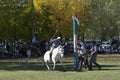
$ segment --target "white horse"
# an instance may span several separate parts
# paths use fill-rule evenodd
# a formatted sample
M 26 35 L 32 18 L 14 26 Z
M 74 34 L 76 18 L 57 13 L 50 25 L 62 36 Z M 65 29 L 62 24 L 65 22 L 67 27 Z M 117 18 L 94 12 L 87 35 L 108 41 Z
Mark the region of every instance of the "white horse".
M 64 66 L 61 59 L 64 55 L 64 50 L 63 46 L 58 46 L 57 48 L 53 49 L 52 54 L 52 59 L 53 65 L 53 69 L 55 69 L 56 61 L 60 61 L 63 66 L 64 68 Z M 50 57 L 51 51 L 47 51 L 44 55 L 44 61 L 48 69 L 49 71 L 50 69 L 48 65 L 48 62 L 50 62 Z

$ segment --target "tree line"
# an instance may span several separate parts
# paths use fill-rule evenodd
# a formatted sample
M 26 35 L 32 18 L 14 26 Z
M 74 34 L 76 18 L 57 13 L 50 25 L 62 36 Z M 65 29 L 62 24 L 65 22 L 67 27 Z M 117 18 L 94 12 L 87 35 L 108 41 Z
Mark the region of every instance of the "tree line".
M 80 25 L 78 25 L 78 36 L 88 39 L 96 39 L 105 40 L 117 35 L 120 35 L 120 10 L 119 6 L 120 0 L 0 0 L 0 40 L 14 41 L 17 40 L 30 41 L 32 37 L 34 34 L 37 35 L 37 36 L 40 41 L 43 40 L 48 40 L 53 37 L 58 36 L 60 36 L 64 38 L 72 38 L 73 34 L 72 19 L 72 15 L 75 14 L 79 20 L 80 21 Z

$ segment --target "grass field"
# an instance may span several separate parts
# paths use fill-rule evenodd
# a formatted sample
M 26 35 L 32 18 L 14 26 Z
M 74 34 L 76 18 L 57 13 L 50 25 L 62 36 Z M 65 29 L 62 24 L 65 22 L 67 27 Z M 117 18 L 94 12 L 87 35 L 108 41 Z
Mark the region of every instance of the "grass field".
M 74 71 L 73 66 L 73 57 L 71 56 L 67 57 L 65 56 L 63 60 L 65 66 L 65 70 L 64 71 L 62 67 L 59 63 L 58 65 L 57 63 L 56 70 L 52 71 L 54 70 L 48 71 L 47 68 L 43 64 L 39 63 L 36 62 L 36 59 L 32 59 L 30 60 L 30 64 L 26 64 L 25 61 L 19 65 L 18 60 L 14 59 L 1 59 L 0 62 L 0 80 L 120 80 L 120 54 L 109 54 L 107 55 L 98 55 L 97 62 L 102 65 L 102 69 L 100 70 L 98 70 L 95 66 L 93 71 L 91 71 L 85 70 L 84 67 L 82 71 Z

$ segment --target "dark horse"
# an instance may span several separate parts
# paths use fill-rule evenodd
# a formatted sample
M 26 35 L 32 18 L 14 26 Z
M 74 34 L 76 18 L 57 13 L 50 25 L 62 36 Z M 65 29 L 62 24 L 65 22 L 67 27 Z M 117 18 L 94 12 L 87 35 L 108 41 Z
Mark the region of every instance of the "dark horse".
M 45 47 L 44 43 L 46 42 L 43 41 L 41 42 L 36 44 L 30 43 L 27 44 L 21 47 L 19 53 L 19 63 L 20 63 L 22 58 L 25 58 L 27 63 L 29 63 L 29 59 L 31 56 L 31 55 L 35 57 L 37 56 L 38 57 L 38 61 L 42 59 L 43 58 L 41 58 L 43 54 L 44 56 L 45 51 Z

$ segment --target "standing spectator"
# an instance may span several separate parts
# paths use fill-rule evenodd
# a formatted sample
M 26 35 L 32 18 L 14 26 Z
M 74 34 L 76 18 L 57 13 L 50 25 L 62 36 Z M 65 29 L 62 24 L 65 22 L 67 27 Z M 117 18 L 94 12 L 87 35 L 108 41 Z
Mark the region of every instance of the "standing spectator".
M 91 52 L 90 65 L 89 70 L 92 70 L 92 63 L 93 63 L 97 66 L 98 66 L 99 69 L 101 69 L 101 67 L 96 61 L 97 53 L 97 49 L 96 42 L 94 40 L 92 43 L 92 47 L 90 51 L 91 51 Z
M 36 35 L 32 38 L 32 42 L 35 47 L 38 47 L 38 40 Z
M 45 44 L 45 51 L 48 51 L 49 49 L 49 41 L 46 41 Z
M 10 50 L 10 45 L 7 41 L 6 45 L 6 49 L 8 52 L 9 54 Z
M 20 53 L 20 46 L 21 45 L 17 44 L 15 50 L 17 58 L 18 57 L 20 57 L 19 51 Z
M 34 44 L 38 42 L 36 35 L 32 38 L 32 43 L 34 43 Z

